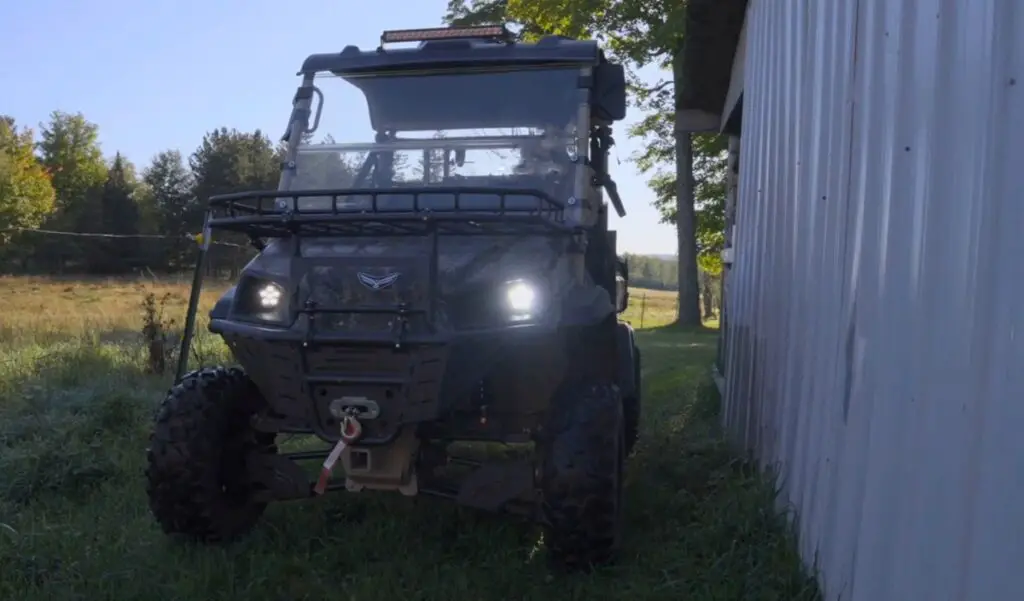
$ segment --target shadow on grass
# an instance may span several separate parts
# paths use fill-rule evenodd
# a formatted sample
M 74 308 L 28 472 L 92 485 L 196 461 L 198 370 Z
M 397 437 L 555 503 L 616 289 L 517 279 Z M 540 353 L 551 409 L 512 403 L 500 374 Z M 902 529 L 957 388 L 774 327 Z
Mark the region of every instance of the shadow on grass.
M 0 501 L 21 505 L 28 504 L 42 494 L 79 499 L 104 481 L 124 474 L 121 452 L 127 442 L 140 443 L 144 434 L 143 423 L 157 400 L 146 393 L 159 390 L 160 380 L 143 375 L 132 348 L 72 343 L 24 356 L 0 383 L 0 469 L 4 477 L 0 482 Z
M 774 509 L 777 492 L 772 482 L 721 438 L 719 425 L 721 398 L 709 374 L 715 354 L 716 329 L 668 326 L 639 336 L 644 358 L 644 413 L 642 438 L 631 469 L 633 527 L 654 534 L 649 542 L 666 555 L 663 562 L 675 564 L 668 571 L 687 583 L 688 591 L 714 591 L 710 599 L 820 599 L 816 581 L 803 568 L 790 524 Z
M 343 594 L 353 599 L 667 599 L 817 599 L 813 581 L 804 575 L 782 518 L 772 510 L 773 491 L 750 465 L 743 464 L 713 432 L 719 401 L 708 376 L 714 332 L 663 328 L 641 333 L 644 359 L 645 402 L 640 442 L 627 467 L 627 529 L 620 563 L 593 574 L 554 578 L 547 573 L 538 529 L 516 520 L 479 513 L 427 497 L 406 498 L 388 494 L 336 494 L 323 499 L 272 505 L 255 531 L 234 545 L 201 547 L 162 536 L 147 512 L 141 474 L 149 411 L 159 397 L 140 392 L 153 384 L 138 370 L 96 357 L 77 357 L 38 375 L 80 392 L 92 378 L 100 380 L 91 402 L 120 391 L 131 410 L 104 423 L 101 411 L 75 421 L 74 433 L 99 445 L 112 459 L 112 469 L 90 486 L 88 496 L 60 494 L 61 480 L 51 481 L 27 503 L 0 505 L 0 523 L 10 523 L 12 544 L 0 550 L 0 571 L 0 598 L 79 599 L 323 599 Z M 26 440 L 41 441 L 49 430 L 44 427 Z
M 138 454 L 144 445 L 152 412 L 172 382 L 177 352 L 168 356 L 165 373 L 156 375 L 145 373 L 147 349 L 140 334 L 127 329 L 92 333 L 46 345 L 33 345 L 8 352 L 9 358 L 0 372 L 0 475 L 0 501 L 20 505 L 28 504 L 41 495 L 79 499 L 105 481 L 123 476 L 138 463 Z M 195 346 L 200 361 L 220 358 L 208 335 L 199 337 Z
M 698 326 L 688 325 L 680 325 L 677 320 L 670 323 L 658 326 L 645 328 L 637 331 L 653 334 L 680 334 L 703 335 L 718 335 L 719 329 L 715 327 L 710 327 L 704 324 Z

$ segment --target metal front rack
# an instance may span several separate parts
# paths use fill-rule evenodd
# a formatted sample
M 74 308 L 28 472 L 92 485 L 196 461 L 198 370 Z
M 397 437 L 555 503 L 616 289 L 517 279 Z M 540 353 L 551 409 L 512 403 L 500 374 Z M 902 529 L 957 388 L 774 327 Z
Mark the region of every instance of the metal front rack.
M 573 229 L 564 219 L 565 205 L 541 190 L 517 188 L 420 186 L 379 189 L 353 189 L 266 191 L 244 192 L 211 197 L 209 228 L 240 232 L 253 237 L 285 237 L 293 235 L 322 236 L 380 236 L 443 234 L 472 235 L 476 234 L 499 235 L 567 233 Z M 480 197 L 490 198 L 494 203 L 481 203 Z M 304 208 L 302 203 L 319 205 L 314 208 Z M 289 204 L 284 208 L 279 206 L 281 199 Z
M 262 238 L 302 236 L 429 236 L 433 238 L 430 265 L 430 315 L 435 314 L 437 293 L 437 243 L 439 235 L 572 235 L 576 228 L 564 219 L 565 205 L 543 191 L 519 188 L 422 186 L 384 189 L 278 190 L 233 193 L 211 197 L 193 277 L 193 282 L 179 354 L 176 382 L 182 379 L 186 371 L 206 258 L 214 229 L 243 233 L 256 243 Z M 394 313 L 403 317 L 424 311 L 404 306 L 389 307 L 351 307 L 335 310 L 304 306 L 302 311 L 311 317 L 317 313 Z M 493 206 L 468 208 L 465 201 L 468 195 L 491 197 L 496 201 Z M 423 201 L 429 196 L 446 197 L 450 207 L 429 206 Z M 400 197 L 408 199 L 407 207 L 389 209 L 381 206 L 384 200 L 393 202 Z M 312 210 L 303 209 L 301 200 L 320 199 L 322 206 Z M 342 199 L 357 200 L 356 207 L 338 203 Z M 289 200 L 291 205 L 281 209 L 277 200 Z M 396 335 L 400 342 L 406 333 L 400 330 Z

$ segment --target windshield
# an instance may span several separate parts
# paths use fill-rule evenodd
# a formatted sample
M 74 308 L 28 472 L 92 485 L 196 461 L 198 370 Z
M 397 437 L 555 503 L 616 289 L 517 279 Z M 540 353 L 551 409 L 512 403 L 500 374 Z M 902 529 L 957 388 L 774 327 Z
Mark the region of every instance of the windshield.
M 346 78 L 319 75 L 315 81 L 325 100 L 318 131 L 303 140 L 297 151 L 295 176 L 288 188 L 295 190 L 364 188 L 395 190 L 428 187 L 482 187 L 521 190 L 540 190 L 563 202 L 572 195 L 578 139 L 577 119 L 579 104 L 577 69 L 535 69 L 497 72 L 392 74 Z M 364 205 L 369 199 L 350 197 L 339 203 L 343 206 Z M 308 203 L 328 203 L 330 199 L 303 199 Z

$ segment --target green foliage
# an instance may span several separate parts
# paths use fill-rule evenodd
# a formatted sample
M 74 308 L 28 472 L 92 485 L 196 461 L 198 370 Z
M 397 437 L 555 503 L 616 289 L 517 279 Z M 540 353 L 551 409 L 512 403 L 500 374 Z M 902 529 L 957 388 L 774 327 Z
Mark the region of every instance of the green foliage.
M 446 159 L 443 149 L 431 149 L 425 153 L 421 153 L 410 170 L 413 181 L 420 181 L 425 179 L 428 182 L 439 182 L 443 180 Z M 437 131 L 432 137 L 435 139 L 441 139 L 445 137 L 443 131 Z
M 517 22 L 508 13 L 509 0 L 449 0 L 445 14 L 442 19 L 443 23 L 453 26 L 473 26 L 495 24 L 507 24 L 518 39 L 527 39 L 535 37 L 545 32 L 529 21 Z
M 49 177 L 34 155 L 33 133 L 28 127 L 19 131 L 12 118 L 0 116 L 0 243 L 7 245 L 15 236 L 11 229 L 38 227 L 54 209 L 55 194 Z
M 282 153 L 260 129 L 249 133 L 234 129 L 220 128 L 205 135 L 200 145 L 192 154 L 189 159 L 193 182 L 192 194 L 204 208 L 211 196 L 247 190 L 274 189 L 278 183 Z M 233 273 L 252 256 L 245 249 L 246 240 L 243 236 L 220 233 L 219 239 L 236 247 L 223 246 L 213 247 L 209 256 L 209 262 L 215 269 L 226 265 Z M 196 232 L 201 229 L 201 222 L 188 223 L 191 231 Z
M 42 126 L 38 146 L 41 163 L 50 175 L 56 196 L 56 209 L 43 225 L 47 228 L 64 231 L 99 232 L 100 196 L 108 171 L 98 140 L 98 126 L 88 121 L 81 113 L 71 114 L 54 110 L 48 123 Z M 65 267 L 83 267 L 90 248 L 83 239 L 63 238 L 34 238 L 33 255 L 49 270 L 63 271 Z
M 537 35 L 544 33 L 579 38 L 589 37 L 599 29 L 598 20 L 603 14 L 608 3 L 602 0 L 508 0 L 506 9 L 508 17 L 521 24 L 528 24 Z
M 7 271 L 63 273 L 78 272 L 115 274 L 141 270 L 179 270 L 193 262 L 195 246 L 185 236 L 200 231 L 206 202 L 210 195 L 253 189 L 276 188 L 282 152 L 260 131 L 249 133 L 221 128 L 208 133 L 186 163 L 178 150 L 161 151 L 139 175 L 135 166 L 118 152 L 107 160 L 99 147 L 98 127 L 82 115 L 54 112 L 42 129 L 39 144 L 34 144 L 31 130 L 17 131 L 12 119 L 0 118 L 0 235 L 5 243 L 0 266 Z M 229 247 L 215 247 L 210 257 L 213 268 L 227 266 L 233 269 L 247 260 L 244 251 Z M 41 227 L 67 232 L 112 234 L 116 237 L 53 237 L 28 233 L 15 236 L 1 230 Z M 138 234 L 156 234 L 162 238 L 142 238 Z M 245 240 L 228 240 L 223 235 L 220 239 L 243 245 Z M 351 171 L 349 164 L 340 168 Z
M 130 162 L 117 153 L 108 172 L 108 176 L 103 188 L 101 199 L 101 222 L 106 232 L 117 234 L 130 234 L 138 231 L 139 219 L 138 207 L 133 197 L 133 193 L 136 185 L 134 177 L 134 168 Z
M 130 235 L 138 232 L 140 223 L 140 211 L 134 196 L 135 186 L 133 168 L 130 163 L 117 153 L 111 165 L 100 196 L 100 212 L 99 219 L 100 229 L 104 232 L 119 235 Z M 91 247 L 90 257 L 91 261 L 90 271 L 94 273 L 114 273 L 123 272 L 133 266 L 133 261 L 141 258 L 139 238 L 111 238 L 102 239 Z
M 640 66 L 655 63 L 668 65 L 673 55 L 681 48 L 685 24 L 684 13 L 686 6 L 686 0 L 507 0 L 507 17 L 534 30 L 577 38 L 594 38 L 600 40 L 611 55 L 629 65 Z
M 354 160 L 350 162 L 340 153 L 313 153 L 303 157 L 298 166 L 299 188 L 316 189 L 344 188 L 353 184 L 358 172 L 358 166 L 363 162 L 363 157 L 359 156 Z M 328 134 L 322 139 L 321 144 L 335 144 L 334 137 Z M 303 141 L 308 144 L 315 144 L 311 134 L 306 134 Z M 402 154 L 396 154 L 397 160 Z
M 41 139 L 38 145 L 42 163 L 51 176 L 56 195 L 58 215 L 65 224 L 75 226 L 94 221 L 98 190 L 102 187 L 107 177 L 107 168 L 98 140 L 98 126 L 86 120 L 82 113 L 70 114 L 54 110 L 48 123 L 41 128 Z
M 668 258 L 653 256 L 626 254 L 625 258 L 629 269 L 630 286 L 644 289 L 674 291 L 678 291 L 678 262 L 676 258 Z M 721 285 L 720 277 L 721 267 L 720 261 L 717 265 L 701 260 L 699 276 L 699 292 L 703 307 L 704 318 L 709 320 L 720 307 Z
M 201 206 L 195 200 L 192 194 L 193 179 L 191 174 L 185 166 L 181 153 L 177 150 L 168 150 L 157 154 L 143 173 L 143 180 L 149 187 L 152 193 L 162 227 L 166 231 L 178 232 L 182 233 L 186 231 L 184 225 L 186 221 L 194 221 L 197 213 L 201 213 Z
M 678 271 L 676 258 L 670 259 L 652 256 L 630 254 L 626 254 L 625 257 L 629 271 L 630 285 L 635 287 L 658 290 L 678 290 Z
M 269 138 L 259 130 L 250 133 L 240 132 L 235 129 L 220 128 L 205 135 L 198 149 L 191 155 L 189 162 L 194 180 L 194 195 L 202 201 L 214 195 L 228 193 L 244 189 L 264 189 L 276 187 L 279 171 L 280 156 Z
M 698 262 L 701 269 L 718 274 L 721 270 L 720 253 L 724 245 L 726 179 L 728 137 L 716 134 L 697 134 L 693 136 L 694 156 L 694 191 L 696 223 L 695 228 Z M 674 114 L 654 113 L 633 128 L 630 133 L 644 138 L 643 151 L 634 158 L 642 173 L 649 174 L 648 185 L 655 194 L 654 206 L 658 209 L 663 223 L 675 223 L 677 205 L 676 198 L 677 179 L 674 170 L 665 166 L 675 162 L 675 145 L 672 139 L 663 137 L 671 133 Z
M 189 251 L 192 245 L 185 237 L 188 233 L 197 231 L 202 220 L 203 206 L 198 202 L 193 194 L 194 181 L 192 175 L 185 165 L 181 153 L 176 150 L 168 150 L 157 154 L 143 173 L 143 181 L 149 193 L 156 223 L 159 231 L 173 237 L 167 245 L 165 259 L 167 267 L 175 269 L 183 268 L 189 260 Z
M 505 22 L 508 0 L 449 0 L 443 22 L 455 26 L 474 26 L 484 24 L 491 24 Z

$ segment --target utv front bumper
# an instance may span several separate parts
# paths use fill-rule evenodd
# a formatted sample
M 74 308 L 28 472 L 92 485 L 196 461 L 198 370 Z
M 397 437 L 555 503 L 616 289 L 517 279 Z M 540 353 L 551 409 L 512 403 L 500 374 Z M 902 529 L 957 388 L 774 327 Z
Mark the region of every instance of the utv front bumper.
M 548 324 L 528 324 L 441 335 L 407 336 L 398 345 L 390 337 L 356 337 L 351 334 L 322 332 L 310 339 L 302 330 L 277 328 L 213 318 L 209 330 L 221 335 L 235 356 L 268 401 L 272 411 L 265 429 L 278 432 L 311 433 L 332 443 L 340 438 L 340 414 L 345 408 L 372 405 L 380 412 L 372 419 L 363 420 L 362 445 L 388 444 L 398 436 L 403 426 L 437 421 L 460 399 L 471 393 L 485 375 L 518 345 L 558 345 L 558 329 Z

